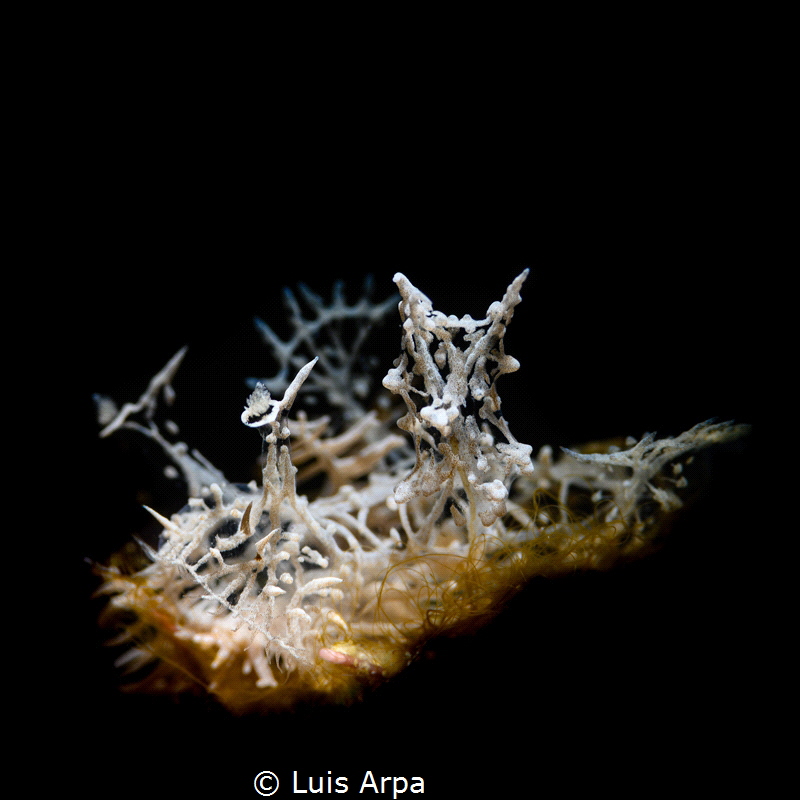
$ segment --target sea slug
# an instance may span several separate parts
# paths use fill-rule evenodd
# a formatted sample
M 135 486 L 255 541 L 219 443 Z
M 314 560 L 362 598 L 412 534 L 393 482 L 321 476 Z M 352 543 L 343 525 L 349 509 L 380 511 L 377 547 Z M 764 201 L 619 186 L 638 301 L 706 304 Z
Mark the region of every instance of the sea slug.
M 155 376 L 139 399 L 119 407 L 108 397 L 95 397 L 102 436 L 133 429 L 157 443 L 188 487 L 188 504 L 169 518 L 149 509 L 163 528 L 157 545 L 142 544 L 138 558 L 119 557 L 98 568 L 108 600 L 103 621 L 120 629 L 117 641 L 130 645 L 118 662 L 136 676 L 136 687 L 154 692 L 207 691 L 233 711 L 258 710 L 290 705 L 309 696 L 347 702 L 402 670 L 435 634 L 488 619 L 515 588 L 534 575 L 554 576 L 579 569 L 604 569 L 649 551 L 658 539 L 665 519 L 682 504 L 686 464 L 700 448 L 744 435 L 748 426 L 708 420 L 677 436 L 660 439 L 649 433 L 641 439 L 555 451 L 518 442 L 501 410 L 498 379 L 520 368 L 519 360 L 505 351 L 504 336 L 521 301 L 528 270 L 521 273 L 479 319 L 444 314 L 401 273 L 394 277 L 400 296 L 375 304 L 366 296 L 351 306 L 337 287 L 330 304 L 301 287 L 302 305 L 291 291 L 286 294 L 294 335 L 283 342 L 264 321 L 257 324 L 280 367 L 271 379 L 251 380 L 244 410 L 232 410 L 253 432 L 253 458 L 262 454 L 260 482 L 232 483 L 200 454 L 174 439 L 175 425 L 157 420 L 186 349 L 179 351 Z M 400 354 L 383 379 L 384 394 L 369 408 L 376 387 L 359 353 L 369 331 L 397 307 L 400 318 Z M 316 400 L 327 412 L 309 419 L 303 396 Z

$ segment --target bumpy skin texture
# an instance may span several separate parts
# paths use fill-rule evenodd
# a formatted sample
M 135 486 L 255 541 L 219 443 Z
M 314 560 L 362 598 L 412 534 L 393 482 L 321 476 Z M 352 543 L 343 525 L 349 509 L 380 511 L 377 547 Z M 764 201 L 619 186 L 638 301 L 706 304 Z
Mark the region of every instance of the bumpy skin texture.
M 157 548 L 142 546 L 149 563 L 141 568 L 101 567 L 110 620 L 127 618 L 118 641 L 131 643 L 122 661 L 133 670 L 149 668 L 141 688 L 170 692 L 202 687 L 235 711 L 283 706 L 310 694 L 345 700 L 402 669 L 431 635 L 487 619 L 510 590 L 532 575 L 554 575 L 579 568 L 603 568 L 649 549 L 667 513 L 679 507 L 683 461 L 699 448 L 743 434 L 744 426 L 706 422 L 675 438 L 655 441 L 652 435 L 620 447 L 566 451 L 558 461 L 546 447 L 533 459 L 531 447 L 516 441 L 502 415 L 497 378 L 518 369 L 519 362 L 504 351 L 504 334 L 521 299 L 525 270 L 480 320 L 443 315 L 403 274 L 394 276 L 400 292 L 401 353 L 382 383 L 406 405 L 395 430 L 390 414 L 363 411 L 361 391 L 368 381 L 353 379 L 353 358 L 328 343 L 307 364 L 301 356 L 327 328 L 345 319 L 370 327 L 389 304 L 347 306 L 340 295 L 310 323 L 289 303 L 296 333 L 290 343 L 271 342 L 280 359 L 281 381 L 255 382 L 241 419 L 262 434 L 264 453 L 261 484 L 233 485 L 199 454 L 169 440 L 153 420 L 159 393 L 172 402 L 170 383 L 184 354 L 182 350 L 155 376 L 141 399 L 118 410 L 108 398 L 97 398 L 104 437 L 121 428 L 134 429 L 158 442 L 185 478 L 190 494 L 187 506 L 169 520 L 150 510 L 164 528 Z M 344 430 L 334 430 L 329 417 L 311 421 L 301 412 L 293 421 L 288 414 L 305 387 L 318 391 L 331 386 L 331 406 L 343 409 Z M 298 489 L 298 481 L 323 474 L 326 482 L 311 500 Z M 291 381 L 284 373 L 289 364 L 297 371 Z

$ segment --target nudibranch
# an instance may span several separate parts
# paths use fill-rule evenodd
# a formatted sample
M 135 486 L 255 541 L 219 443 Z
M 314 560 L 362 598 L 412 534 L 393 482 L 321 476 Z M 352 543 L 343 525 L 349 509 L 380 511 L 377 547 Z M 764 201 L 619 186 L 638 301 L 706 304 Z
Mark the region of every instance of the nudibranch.
M 520 301 L 527 270 L 518 276 L 481 319 L 445 315 L 401 273 L 394 277 L 400 295 L 377 305 L 364 298 L 349 306 L 338 286 L 329 305 L 305 288 L 302 297 L 314 314 L 307 320 L 293 293 L 286 293 L 295 335 L 283 343 L 263 321 L 257 324 L 281 367 L 275 378 L 253 381 L 241 422 L 261 433 L 262 443 L 254 442 L 254 458 L 263 450 L 260 482 L 232 483 L 197 452 L 170 438 L 175 426 L 155 423 L 159 394 L 171 401 L 171 383 L 186 350 L 181 350 L 158 372 L 138 401 L 119 408 L 108 398 L 96 398 L 103 437 L 121 429 L 136 430 L 158 443 L 189 489 L 185 508 L 168 518 L 149 508 L 162 527 L 158 544 L 142 544 L 138 564 L 121 559 L 99 569 L 108 603 L 103 617 L 121 629 L 116 641 L 129 646 L 119 661 L 136 676 L 139 689 L 166 692 L 207 690 L 233 711 L 260 710 L 289 705 L 308 696 L 347 702 L 404 668 L 432 636 L 492 616 L 511 588 L 536 575 L 554 576 L 579 569 L 602 569 L 650 550 L 667 516 L 681 505 L 685 465 L 699 449 L 743 435 L 746 425 L 706 421 L 677 436 L 563 450 L 558 458 L 548 446 L 538 452 L 516 439 L 502 413 L 497 379 L 520 368 L 519 360 L 505 352 L 504 336 Z M 394 307 L 400 309 L 401 353 L 382 381 L 388 394 L 375 409 L 365 407 L 371 378 L 358 372 L 358 351 L 368 331 Z M 289 413 L 307 391 L 314 392 L 340 413 L 309 419 L 305 412 Z M 337 331 L 344 320 L 356 330 L 355 338 L 343 342 Z

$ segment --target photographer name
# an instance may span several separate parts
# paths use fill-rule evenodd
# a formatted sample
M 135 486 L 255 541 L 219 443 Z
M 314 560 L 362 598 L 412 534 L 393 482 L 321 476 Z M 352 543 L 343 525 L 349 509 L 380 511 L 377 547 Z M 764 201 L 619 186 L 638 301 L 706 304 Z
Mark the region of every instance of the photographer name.
M 413 793 L 424 793 L 424 781 L 422 777 L 415 776 L 408 778 L 401 776 L 377 776 L 369 769 L 364 775 L 358 791 L 359 794 L 391 794 L 394 799 L 407 791 Z M 346 776 L 333 777 L 329 769 L 326 776 L 309 776 L 305 778 L 299 776 L 297 771 L 293 771 L 293 792 L 300 794 L 312 793 L 341 794 L 349 792 L 348 780 Z

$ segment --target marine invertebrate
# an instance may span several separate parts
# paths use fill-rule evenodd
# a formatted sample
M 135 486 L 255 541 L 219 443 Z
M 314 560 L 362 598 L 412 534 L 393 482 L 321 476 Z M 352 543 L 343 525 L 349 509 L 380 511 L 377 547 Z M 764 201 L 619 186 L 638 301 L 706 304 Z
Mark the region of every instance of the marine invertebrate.
M 177 353 L 151 382 L 139 401 L 118 409 L 108 398 L 97 399 L 103 437 L 126 427 L 156 440 L 185 478 L 190 496 L 186 507 L 169 519 L 151 509 L 163 530 L 157 547 L 141 545 L 148 563 L 131 570 L 118 563 L 101 569 L 104 593 L 110 596 L 106 618 L 127 618 L 120 640 L 131 644 L 122 661 L 131 669 L 152 669 L 141 682 L 146 688 L 174 691 L 202 686 L 232 709 L 271 707 L 310 693 L 345 699 L 402 668 L 432 634 L 492 615 L 508 591 L 532 575 L 553 575 L 576 569 L 603 568 L 646 551 L 656 539 L 665 516 L 680 505 L 684 461 L 697 449 L 743 434 L 745 426 L 707 421 L 676 437 L 659 440 L 649 434 L 636 443 L 565 451 L 558 459 L 545 447 L 534 458 L 531 446 L 517 441 L 502 413 L 497 380 L 521 366 L 505 349 L 504 337 L 521 298 L 527 270 L 517 277 L 481 319 L 445 315 L 401 273 L 394 277 L 400 293 L 401 353 L 383 380 L 383 386 L 403 401 L 404 411 L 394 430 L 391 409 L 364 411 L 365 381 L 356 379 L 353 347 L 331 330 L 344 320 L 355 322 L 358 333 L 388 310 L 389 303 L 347 305 L 339 292 L 328 310 L 317 296 L 303 293 L 317 314 L 305 320 L 292 294 L 287 296 L 296 334 L 285 344 L 262 323 L 265 338 L 278 355 L 280 370 L 274 381 L 253 381 L 241 421 L 261 433 L 264 451 L 260 483 L 232 484 L 199 454 L 171 441 L 154 422 L 158 394 L 171 401 L 170 385 L 184 352 Z M 289 416 L 304 388 L 325 396 L 340 418 Z M 302 482 L 323 473 L 327 480 L 308 497 Z M 330 335 L 328 344 L 318 344 L 318 335 Z

